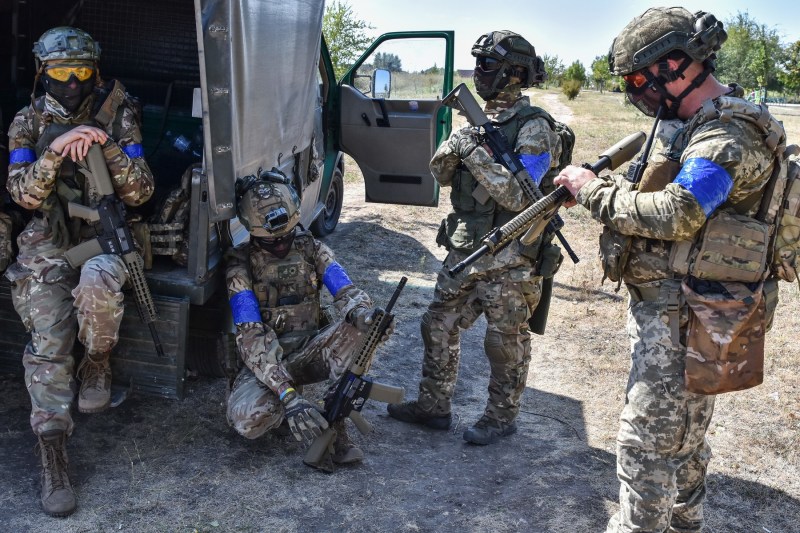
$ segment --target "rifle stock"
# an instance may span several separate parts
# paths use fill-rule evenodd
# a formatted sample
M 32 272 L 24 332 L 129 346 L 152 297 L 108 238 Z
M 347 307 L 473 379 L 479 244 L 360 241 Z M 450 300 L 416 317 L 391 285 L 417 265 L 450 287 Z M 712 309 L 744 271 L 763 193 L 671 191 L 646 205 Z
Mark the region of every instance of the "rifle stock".
M 367 400 L 375 400 L 390 403 L 401 402 L 404 396 L 404 388 L 376 383 L 364 375 L 369 369 L 380 341 L 394 317 L 391 312 L 401 292 L 407 281 L 407 277 L 402 277 L 384 312 L 373 315 L 373 324 L 365 335 L 348 370 L 342 374 L 326 393 L 324 401 L 324 415 L 330 427 L 313 441 L 302 461 L 309 466 L 326 471 L 332 471 L 331 453 L 337 432 L 330 426 L 346 417 L 350 418 L 361 433 L 366 434 L 372 430 L 372 425 L 362 416 L 361 411 Z
M 136 249 L 134 240 L 125 217 L 125 206 L 116 195 L 101 147 L 95 143 L 89 148 L 86 158 L 89 171 L 88 178 L 100 196 L 99 204 L 97 209 L 70 202 L 68 206 L 69 215 L 81 218 L 90 222 L 97 223 L 98 237 L 84 242 L 72 248 L 65 253 L 67 260 L 73 268 L 77 268 L 91 258 L 101 254 L 114 254 L 120 256 L 126 266 L 141 320 L 148 325 L 158 356 L 165 357 L 154 323 L 158 318 L 157 310 L 144 275 L 144 262 Z
M 482 246 L 462 261 L 453 266 L 448 272 L 452 276 L 457 275 L 470 265 L 488 253 L 495 254 L 521 235 L 520 242 L 526 244 L 533 243 L 547 224 L 547 219 L 556 216 L 557 209 L 572 196 L 569 190 L 562 185 L 553 192 L 533 204 L 520 213 L 503 226 L 493 229 L 482 241 Z M 645 135 L 642 131 L 630 135 L 604 152 L 594 164 L 583 166 L 596 174 L 606 169 L 613 170 L 636 155 L 645 141 Z

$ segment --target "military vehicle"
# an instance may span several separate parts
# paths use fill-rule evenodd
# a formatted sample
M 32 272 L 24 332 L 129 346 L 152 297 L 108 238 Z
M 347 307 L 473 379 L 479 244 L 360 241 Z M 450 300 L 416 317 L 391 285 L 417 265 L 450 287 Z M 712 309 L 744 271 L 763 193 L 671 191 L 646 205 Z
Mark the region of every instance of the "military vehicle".
M 5 132 L 15 112 L 29 103 L 34 84 L 33 44 L 44 31 L 54 26 L 74 26 L 86 30 L 101 45 L 100 72 L 103 79 L 118 79 L 140 104 L 145 156 L 156 178 L 156 196 L 142 208 L 129 211 L 141 221 L 137 230 L 147 253 L 147 277 L 160 317 L 156 327 L 167 356 L 158 358 L 146 326 L 139 321 L 133 301 L 127 302 L 120 342 L 111 360 L 116 384 L 139 392 L 181 399 L 188 371 L 221 376 L 235 356 L 230 343 L 231 325 L 223 283 L 222 250 L 248 237 L 235 218 L 234 180 L 276 167 L 290 177 L 302 200 L 302 225 L 321 237 L 335 230 L 341 212 L 344 189 L 344 152 L 352 156 L 364 176 L 367 201 L 436 206 L 439 190 L 427 167 L 435 147 L 449 134 L 451 111 L 440 102 L 452 87 L 453 31 L 391 33 L 380 36 L 338 81 L 322 33 L 324 0 L 285 1 L 229 0 L 13 0 L 0 6 L 3 42 L 0 48 L 0 109 Z M 11 305 L 8 281 L 0 283 L 0 371 L 21 373 L 21 353 L 29 338 Z

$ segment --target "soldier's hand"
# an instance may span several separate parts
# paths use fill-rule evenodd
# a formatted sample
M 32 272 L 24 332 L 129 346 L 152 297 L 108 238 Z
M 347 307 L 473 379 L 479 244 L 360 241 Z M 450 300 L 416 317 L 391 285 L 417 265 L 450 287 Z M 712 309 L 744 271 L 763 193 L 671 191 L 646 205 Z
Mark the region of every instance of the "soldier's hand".
M 564 185 L 570 192 L 573 196 L 568 201 L 564 203 L 564 207 L 571 207 L 577 204 L 576 198 L 579 192 L 588 182 L 597 177 L 594 173 L 587 169 L 571 165 L 567 165 L 554 180 L 554 185 Z
M 350 312 L 349 317 L 349 321 L 359 332 L 367 332 L 371 327 L 375 310 L 365 307 L 359 306 Z
M 322 431 L 328 427 L 328 423 L 318 409 L 312 404 L 306 400 L 291 387 L 285 392 L 281 400 L 284 405 L 285 411 L 285 417 L 294 436 L 297 441 L 305 441 L 309 443 L 322 433 Z
M 84 158 L 91 144 L 95 143 L 104 144 L 108 138 L 107 133 L 101 129 L 93 126 L 81 125 L 57 137 L 50 143 L 49 148 L 63 157 L 69 157 L 75 161 L 79 161 Z
M 472 127 L 466 127 L 454 133 L 448 141 L 451 151 L 457 155 L 463 160 L 469 156 L 480 144 L 477 133 Z

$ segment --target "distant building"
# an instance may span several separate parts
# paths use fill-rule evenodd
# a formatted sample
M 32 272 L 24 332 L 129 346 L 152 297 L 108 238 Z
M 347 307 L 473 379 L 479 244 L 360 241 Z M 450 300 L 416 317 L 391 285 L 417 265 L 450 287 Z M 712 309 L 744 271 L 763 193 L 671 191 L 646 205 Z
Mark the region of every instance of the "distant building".
M 459 77 L 472 77 L 473 73 L 473 69 L 458 69 L 457 68 L 456 73 Z

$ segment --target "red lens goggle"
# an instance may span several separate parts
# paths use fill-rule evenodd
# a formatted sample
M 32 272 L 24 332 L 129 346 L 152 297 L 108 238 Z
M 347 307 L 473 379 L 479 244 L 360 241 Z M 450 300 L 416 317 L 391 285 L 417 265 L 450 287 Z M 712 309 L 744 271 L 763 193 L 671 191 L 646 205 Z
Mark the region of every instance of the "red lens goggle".
M 650 82 L 644 72 L 640 70 L 627 75 L 624 75 L 623 78 L 626 84 L 631 87 L 638 89 L 644 86 Z

